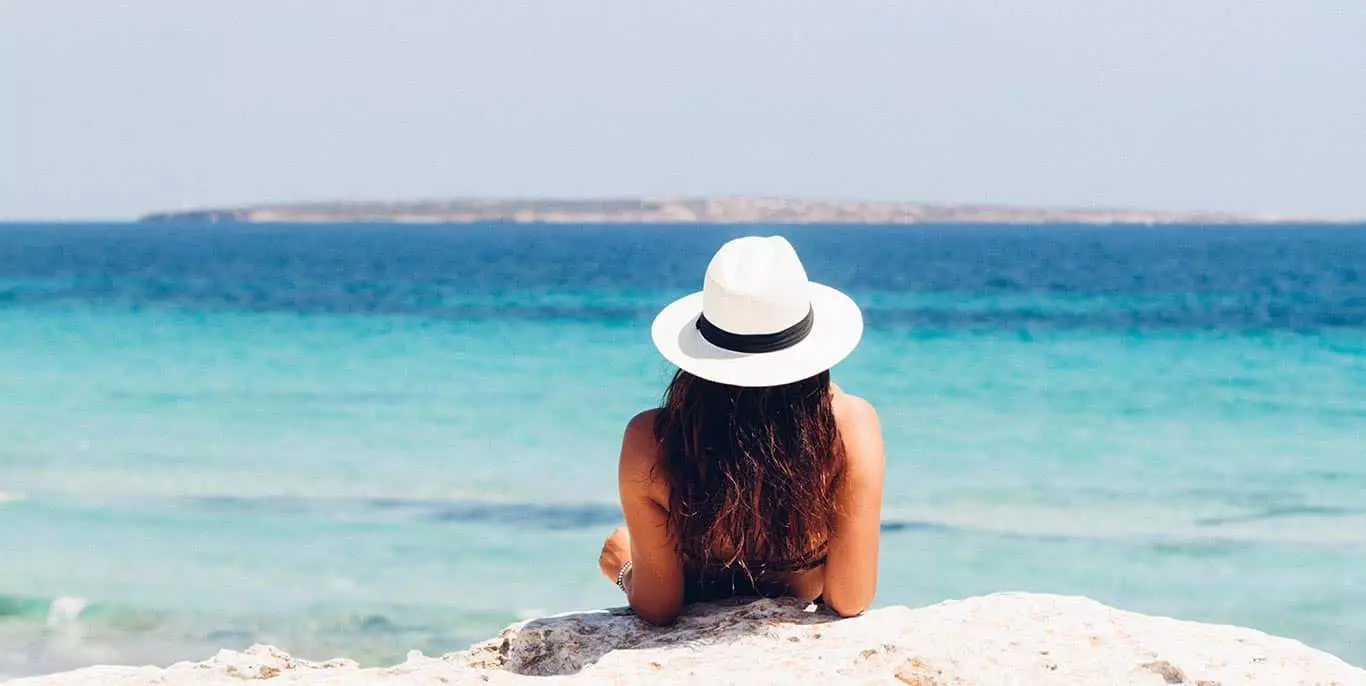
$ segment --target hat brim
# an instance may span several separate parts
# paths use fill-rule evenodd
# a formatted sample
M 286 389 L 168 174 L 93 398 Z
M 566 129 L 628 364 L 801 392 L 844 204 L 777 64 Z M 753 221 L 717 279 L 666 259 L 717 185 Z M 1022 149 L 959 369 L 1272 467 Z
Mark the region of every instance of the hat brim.
M 778 351 L 763 353 L 739 353 L 714 346 L 702 337 L 696 326 L 702 307 L 702 292 L 697 292 L 674 301 L 657 315 L 652 325 L 653 344 L 667 360 L 687 372 L 707 380 L 740 387 L 772 387 L 803 380 L 831 368 L 847 357 L 858 346 L 863 330 L 863 318 L 859 307 L 849 296 L 831 287 L 811 281 L 809 285 L 814 324 L 809 335 L 794 346 Z

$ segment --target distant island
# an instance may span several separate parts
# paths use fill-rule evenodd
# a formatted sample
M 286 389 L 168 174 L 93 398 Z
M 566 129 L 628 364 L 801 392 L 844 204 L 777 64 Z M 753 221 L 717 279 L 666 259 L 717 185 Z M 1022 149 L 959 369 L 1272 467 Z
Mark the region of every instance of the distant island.
M 1286 222 L 1325 222 L 1314 218 L 1249 216 L 1214 212 L 1170 212 L 1089 208 L 1057 209 L 988 205 L 858 201 L 834 201 L 773 197 L 717 197 L 705 198 L 580 199 L 459 199 L 380 202 L 366 201 L 292 203 L 163 212 L 146 215 L 140 221 L 165 222 L 339 223 L 344 222 L 605 224 L 610 223 L 665 224 L 949 224 L 958 223 L 1013 224 L 1061 223 L 1100 224 L 1235 224 Z

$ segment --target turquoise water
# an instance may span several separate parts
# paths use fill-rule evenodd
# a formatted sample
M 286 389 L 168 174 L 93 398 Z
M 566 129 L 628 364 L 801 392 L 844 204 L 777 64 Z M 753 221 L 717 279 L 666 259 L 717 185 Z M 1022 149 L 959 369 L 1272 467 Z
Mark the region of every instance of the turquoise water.
M 620 518 L 615 499 L 615 454 L 625 420 L 657 399 L 671 371 L 648 345 L 649 316 L 670 299 L 695 287 L 709 254 L 728 236 L 762 230 L 719 227 L 345 227 L 0 225 L 0 675 L 20 675 L 101 662 L 172 662 L 264 640 L 312 659 L 346 655 L 372 664 L 401 660 L 406 650 L 455 651 L 524 616 L 620 604 L 620 593 L 595 570 L 596 548 Z M 920 604 L 1006 589 L 1082 594 L 1131 610 L 1249 626 L 1293 637 L 1366 665 L 1366 228 L 785 228 L 815 278 L 849 290 L 868 312 L 865 344 L 834 372 L 837 382 L 879 407 L 889 452 L 879 604 Z

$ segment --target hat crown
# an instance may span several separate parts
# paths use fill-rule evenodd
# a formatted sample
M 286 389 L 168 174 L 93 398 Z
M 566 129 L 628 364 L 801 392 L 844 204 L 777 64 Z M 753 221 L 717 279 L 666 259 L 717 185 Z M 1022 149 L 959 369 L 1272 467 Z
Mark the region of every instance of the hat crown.
M 731 333 L 747 335 L 776 333 L 791 327 L 804 319 L 811 309 L 809 282 L 806 272 L 792 245 L 784 238 L 777 236 L 764 237 L 750 236 L 731 240 L 720 248 L 709 263 L 704 280 L 702 304 L 703 316 L 717 327 Z

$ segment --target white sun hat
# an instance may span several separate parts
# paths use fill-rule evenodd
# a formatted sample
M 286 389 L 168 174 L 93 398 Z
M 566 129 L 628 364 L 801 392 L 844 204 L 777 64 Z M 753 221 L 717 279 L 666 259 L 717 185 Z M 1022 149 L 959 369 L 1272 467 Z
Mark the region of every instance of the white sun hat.
M 850 297 L 831 287 L 809 281 L 805 269 L 791 244 L 782 237 L 747 236 L 729 241 L 720 248 L 708 265 L 702 291 L 685 296 L 662 309 L 652 324 L 652 341 L 663 356 L 683 370 L 706 380 L 741 387 L 771 387 L 803 380 L 833 367 L 855 349 L 863 332 L 863 319 L 860 309 Z

